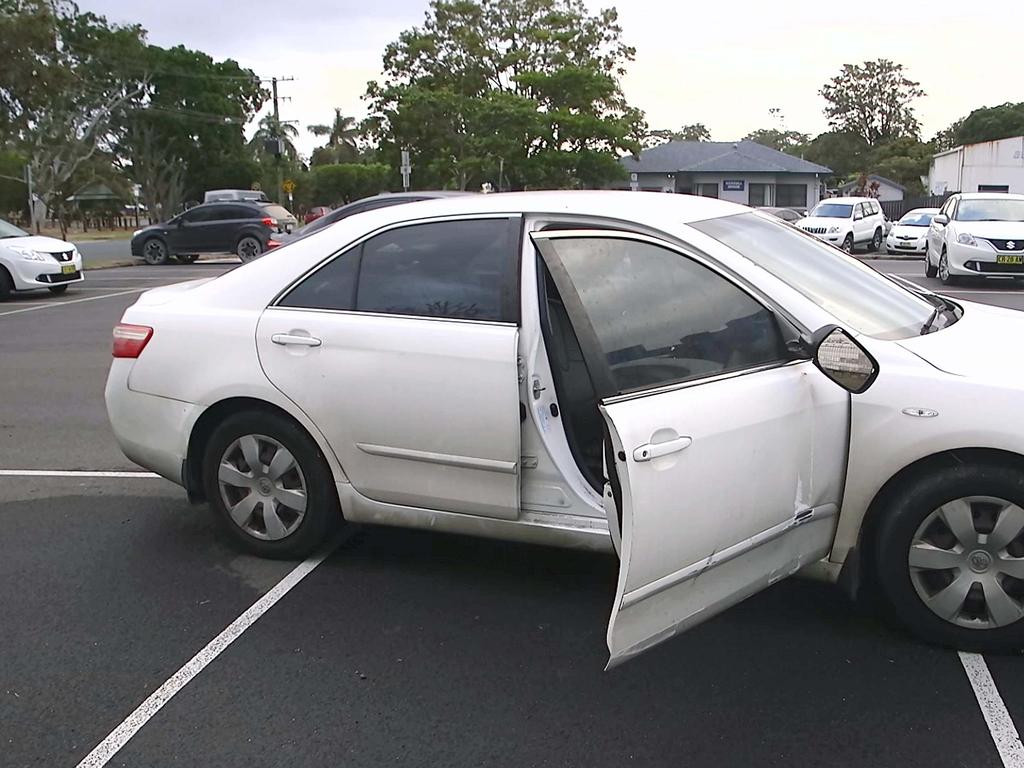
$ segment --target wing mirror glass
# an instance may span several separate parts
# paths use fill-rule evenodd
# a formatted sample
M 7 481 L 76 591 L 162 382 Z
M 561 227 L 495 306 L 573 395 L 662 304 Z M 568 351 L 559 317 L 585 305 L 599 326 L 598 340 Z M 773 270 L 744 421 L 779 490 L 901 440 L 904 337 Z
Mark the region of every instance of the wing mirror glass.
M 827 377 L 844 389 L 853 394 L 863 393 L 871 386 L 878 374 L 878 365 L 874 359 L 847 331 L 837 326 L 826 326 L 814 334 L 809 344 L 813 349 L 813 362 Z
M 943 214 L 939 214 L 934 216 L 932 220 L 935 224 L 943 226 L 949 223 L 949 217 Z

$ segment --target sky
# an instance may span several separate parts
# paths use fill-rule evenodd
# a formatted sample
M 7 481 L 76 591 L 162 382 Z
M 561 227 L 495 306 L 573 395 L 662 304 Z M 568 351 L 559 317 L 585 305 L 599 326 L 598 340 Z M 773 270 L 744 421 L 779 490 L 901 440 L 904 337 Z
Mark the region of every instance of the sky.
M 714 140 L 733 141 L 755 129 L 779 125 L 769 109 L 781 108 L 786 128 L 812 134 L 827 130 L 819 89 L 846 64 L 884 57 L 902 64 L 927 93 L 914 104 L 926 140 L 974 108 L 1024 100 L 1020 39 L 1024 31 L 1023 0 L 891 0 L 883 2 L 724 0 L 709 3 L 680 0 L 585 0 L 592 11 L 612 5 L 618 9 L 625 41 L 637 50 L 622 84 L 629 103 L 645 111 L 650 128 L 677 128 L 687 123 L 705 123 Z M 217 59 L 231 58 L 263 77 L 295 77 L 280 84 L 282 120 L 297 120 L 299 150 L 307 154 L 320 142 L 305 130 L 309 124 L 329 123 L 337 106 L 347 115 L 363 117 L 367 108 L 361 99 L 368 81 L 379 77 L 384 47 L 406 29 L 422 23 L 429 0 L 330 0 L 294 5 L 275 0 L 176 0 L 172 3 L 132 0 L 79 0 L 81 8 L 106 15 L 111 21 L 141 23 L 153 44 L 201 49 Z

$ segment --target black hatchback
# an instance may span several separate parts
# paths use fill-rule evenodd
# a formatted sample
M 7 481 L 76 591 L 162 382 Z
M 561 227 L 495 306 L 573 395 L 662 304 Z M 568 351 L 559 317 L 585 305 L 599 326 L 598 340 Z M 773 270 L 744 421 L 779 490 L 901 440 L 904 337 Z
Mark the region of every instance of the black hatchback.
M 131 254 L 153 265 L 164 264 L 172 257 L 183 263 L 192 263 L 203 253 L 235 253 L 244 262 L 250 261 L 279 244 L 273 238 L 275 234 L 285 231 L 285 222 L 295 220 L 283 207 L 273 204 L 240 201 L 200 204 L 164 223 L 152 225 L 136 232 L 131 239 Z

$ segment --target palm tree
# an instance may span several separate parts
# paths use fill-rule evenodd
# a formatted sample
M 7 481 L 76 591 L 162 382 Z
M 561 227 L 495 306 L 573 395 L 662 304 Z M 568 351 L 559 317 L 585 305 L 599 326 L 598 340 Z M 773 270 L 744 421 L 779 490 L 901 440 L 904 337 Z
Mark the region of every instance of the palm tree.
M 336 108 L 334 120 L 331 125 L 319 124 L 308 126 L 308 130 L 314 135 L 320 137 L 326 136 L 328 139 L 326 147 L 330 149 L 330 154 L 336 158 L 334 162 L 341 162 L 345 160 L 354 160 L 358 155 L 357 138 L 359 134 L 359 129 L 354 118 L 343 115 L 340 108 Z
M 259 155 L 264 153 L 265 142 L 280 139 L 282 143 L 282 155 L 293 160 L 298 157 L 298 151 L 293 140 L 298 139 L 298 130 L 293 124 L 282 122 L 272 114 L 268 114 L 261 119 L 257 129 L 248 145 Z

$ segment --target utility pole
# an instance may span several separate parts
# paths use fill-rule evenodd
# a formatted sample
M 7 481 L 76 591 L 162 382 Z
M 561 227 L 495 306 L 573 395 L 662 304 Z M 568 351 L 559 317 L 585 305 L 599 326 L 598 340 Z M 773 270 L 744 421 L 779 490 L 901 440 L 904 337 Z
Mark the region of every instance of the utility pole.
M 277 143 L 275 154 L 276 160 L 276 181 L 275 200 L 280 204 L 282 200 L 283 171 L 282 162 L 283 146 L 279 105 L 279 101 L 285 98 L 278 95 L 278 83 L 294 81 L 294 77 L 270 77 L 274 123 L 274 128 L 278 135 L 274 137 Z
M 24 169 L 25 179 L 25 183 L 27 187 L 27 192 L 28 206 L 30 221 L 30 232 L 34 227 L 37 235 L 40 231 L 36 225 L 33 183 L 31 168 L 31 164 L 26 164 Z

